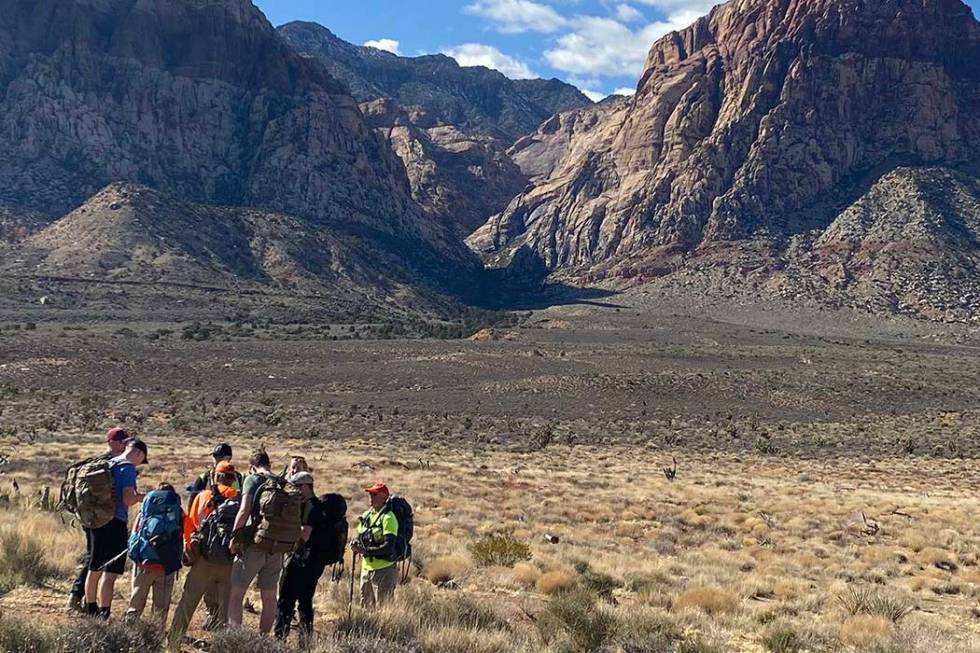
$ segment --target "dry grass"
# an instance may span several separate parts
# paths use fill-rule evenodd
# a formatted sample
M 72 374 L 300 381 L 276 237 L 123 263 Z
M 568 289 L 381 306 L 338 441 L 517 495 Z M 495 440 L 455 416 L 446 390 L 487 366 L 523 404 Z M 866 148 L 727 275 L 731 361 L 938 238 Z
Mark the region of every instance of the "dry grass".
M 888 642 L 896 632 L 893 622 L 884 617 L 865 614 L 860 614 L 848 618 L 841 627 L 840 637 L 842 642 L 860 649 L 865 649 Z
M 659 468 L 671 454 L 630 447 L 551 446 L 539 453 L 482 452 L 436 444 L 418 451 L 383 442 L 350 443 L 340 450 L 330 442 L 277 440 L 274 457 L 302 451 L 317 471 L 318 492 L 339 491 L 348 497 L 353 515 L 363 510 L 363 484 L 382 479 L 416 505 L 419 579 L 398 590 L 398 601 L 380 617 L 358 613 L 347 623 L 347 585 L 321 582 L 317 603 L 325 651 L 369 652 L 380 641 L 390 650 L 561 651 L 596 643 L 578 631 L 583 623 L 596 625 L 606 645 L 632 651 L 758 653 L 761 649 L 790 653 L 800 644 L 813 653 L 833 653 L 868 640 L 889 653 L 977 653 L 980 620 L 969 615 L 980 597 L 980 529 L 973 519 L 978 473 L 955 461 L 893 459 L 874 462 L 682 454 L 678 479 L 668 483 Z M 0 533 L 14 532 L 45 543 L 44 561 L 55 571 L 37 590 L 12 592 L 0 600 L 4 615 L 42 614 L 53 621 L 83 540 L 48 513 L 0 511 Z M 169 444 L 170 456 L 157 456 L 139 481 L 145 488 L 164 479 L 184 483 L 206 459 L 210 444 L 204 438 Z M 21 449 L 0 441 L 1 446 L 28 454 L 14 474 L 28 494 L 35 492 L 37 470 L 52 484 L 51 457 L 74 447 L 76 458 L 97 449 L 70 439 Z M 487 533 L 504 532 L 530 547 L 531 561 L 515 561 L 513 568 L 476 565 L 471 548 Z M 555 637 L 546 638 L 534 620 L 559 619 Z M 862 511 L 881 526 L 878 534 L 863 534 Z M 861 588 L 870 588 L 866 601 L 842 599 Z M 593 598 L 571 606 L 564 597 L 583 594 Z M 929 620 L 918 619 L 908 608 L 928 610 Z M 560 536 L 557 545 L 544 540 L 544 533 Z M 236 442 L 241 453 L 258 442 Z M 430 468 L 413 465 L 420 457 L 432 462 Z M 120 582 L 119 599 L 128 592 Z
M 673 609 L 677 612 L 683 612 L 693 610 L 699 610 L 711 615 L 725 614 L 735 612 L 739 607 L 739 599 L 730 592 L 714 587 L 695 587 L 687 590 L 678 595 L 673 604 Z

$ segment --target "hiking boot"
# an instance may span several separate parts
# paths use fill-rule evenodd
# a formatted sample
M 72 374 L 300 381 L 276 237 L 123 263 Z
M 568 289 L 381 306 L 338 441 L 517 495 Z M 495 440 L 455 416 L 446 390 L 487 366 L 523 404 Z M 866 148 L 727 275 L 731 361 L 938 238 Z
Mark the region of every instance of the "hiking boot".
M 70 593 L 65 611 L 70 614 L 86 614 L 86 608 L 84 598 L 84 596 L 78 596 Z

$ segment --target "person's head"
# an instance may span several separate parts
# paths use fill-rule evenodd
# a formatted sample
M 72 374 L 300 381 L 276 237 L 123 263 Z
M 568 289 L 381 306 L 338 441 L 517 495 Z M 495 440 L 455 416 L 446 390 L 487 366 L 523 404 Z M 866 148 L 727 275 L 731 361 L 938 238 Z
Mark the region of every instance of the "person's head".
M 308 499 L 314 497 L 314 477 L 308 472 L 302 471 L 293 474 L 289 476 L 288 481 L 299 489 L 303 497 Z
M 228 461 L 220 461 L 215 468 L 215 479 L 217 484 L 230 487 L 234 485 L 237 480 L 236 470 L 233 464 Z
M 158 485 L 157 490 L 161 491 L 172 492 L 176 492 L 174 486 L 169 483 L 163 482 Z
M 105 439 L 110 451 L 113 456 L 119 456 L 126 450 L 126 443 L 131 437 L 126 430 L 121 427 L 114 427 L 107 432 Z
M 138 466 L 148 463 L 148 446 L 141 440 L 133 438 L 127 441 L 124 456 L 129 462 Z
M 270 457 L 266 451 L 260 449 L 253 452 L 249 459 L 250 466 L 254 470 L 269 470 L 271 467 Z
M 216 465 L 223 461 L 229 461 L 232 459 L 233 455 L 232 447 L 226 443 L 221 443 L 215 447 L 212 453 L 212 457 Z
M 379 482 L 365 489 L 368 494 L 371 505 L 374 510 L 381 510 L 387 502 L 390 496 L 390 492 L 387 486 L 383 483 Z
M 301 472 L 309 472 L 310 468 L 306 461 L 305 457 L 296 455 L 298 456 L 292 456 L 289 465 L 289 474 L 295 474 Z

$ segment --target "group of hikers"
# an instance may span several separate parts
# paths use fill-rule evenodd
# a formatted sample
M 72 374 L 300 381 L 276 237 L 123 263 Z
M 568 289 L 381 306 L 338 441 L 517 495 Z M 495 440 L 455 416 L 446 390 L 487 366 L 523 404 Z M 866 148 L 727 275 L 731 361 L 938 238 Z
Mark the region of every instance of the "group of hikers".
M 348 540 L 347 502 L 340 494 L 315 495 L 313 473 L 302 456 L 292 456 L 284 473 L 274 473 L 268 453 L 260 449 L 251 454 L 245 475 L 234 465 L 232 446 L 222 443 L 213 449 L 211 465 L 187 487 L 188 507 L 184 510 L 180 494 L 166 482 L 146 494 L 137 490 L 137 468 L 147 463 L 148 446 L 118 426 L 106 433 L 107 452 L 70 466 L 61 489 L 61 506 L 75 516 L 86 532 L 86 558 L 69 596 L 69 610 L 97 618 L 109 619 L 117 579 L 124 573 L 127 557 L 132 560 L 132 589 L 126 617 L 141 618 L 152 590 L 151 622 L 165 629 L 175 583 L 182 568 L 188 568 L 181 596 L 167 634 L 170 650 L 179 651 L 193 615 L 203 599 L 206 611 L 205 630 L 242 627 L 246 591 L 254 582 L 261 598 L 260 632 L 286 639 L 298 610 L 300 637 L 307 638 L 313 633 L 313 601 L 319 580 L 329 566 L 334 566 L 334 581 L 341 577 Z M 361 557 L 360 604 L 369 611 L 391 599 L 410 555 L 414 527 L 411 506 L 401 497 L 393 496 L 385 484 L 377 483 L 365 489 L 371 505 L 358 520 L 357 535 L 348 543 L 353 561 Z M 130 529 L 130 508 L 141 506 Z

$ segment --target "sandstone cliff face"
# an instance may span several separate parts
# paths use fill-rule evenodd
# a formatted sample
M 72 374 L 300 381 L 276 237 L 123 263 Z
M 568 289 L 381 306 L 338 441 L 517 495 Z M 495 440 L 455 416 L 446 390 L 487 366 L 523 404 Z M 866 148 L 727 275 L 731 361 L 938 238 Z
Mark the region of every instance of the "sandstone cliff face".
M 423 109 L 416 107 L 408 111 L 389 99 L 381 99 L 361 105 L 365 119 L 390 146 L 403 163 L 414 198 L 432 217 L 446 225 L 461 241 L 490 216 L 504 209 L 510 200 L 526 186 L 529 181 L 494 138 L 465 133 L 452 125 L 441 125 Z
M 713 248 L 717 243 L 759 239 L 777 243 L 796 234 L 824 229 L 856 198 L 853 193 L 859 179 L 877 177 L 900 164 L 963 165 L 978 158 L 980 140 L 980 27 L 961 0 L 732 0 L 682 32 L 667 36 L 652 48 L 636 94 L 621 112 L 613 111 L 570 142 L 573 153 L 532 171 L 539 182 L 475 234 L 470 243 L 496 265 L 506 265 L 519 249 L 533 252 L 548 269 L 574 273 L 619 274 L 628 263 Z
M 472 258 L 440 224 L 431 220 L 413 203 L 401 164 L 365 122 L 353 97 L 317 63 L 294 54 L 249 0 L 0 0 L 0 205 L 61 217 L 112 181 L 137 182 L 195 202 L 251 207 L 294 216 L 311 225 L 341 229 L 369 236 L 381 248 L 400 253 L 411 275 L 472 269 Z
M 453 126 L 467 133 L 495 138 L 507 145 L 529 133 L 554 114 L 592 103 L 575 87 L 555 79 L 511 80 L 496 71 L 480 67 L 462 67 L 445 55 L 433 55 L 411 58 L 347 43 L 322 26 L 312 23 L 295 22 L 279 27 L 279 33 L 297 51 L 321 61 L 334 77 L 345 82 L 359 101 L 366 102 L 388 97 L 405 107 L 422 107 L 437 124 Z

